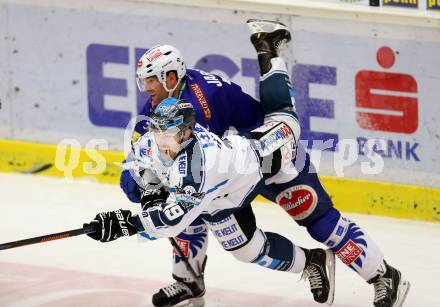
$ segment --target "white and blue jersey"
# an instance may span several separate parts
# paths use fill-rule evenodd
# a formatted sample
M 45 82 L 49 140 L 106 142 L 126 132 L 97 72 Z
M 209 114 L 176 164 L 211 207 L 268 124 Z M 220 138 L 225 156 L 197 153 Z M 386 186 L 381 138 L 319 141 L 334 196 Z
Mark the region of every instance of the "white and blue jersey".
M 155 237 L 170 237 L 175 236 L 181 232 L 199 216 L 208 221 L 214 222 L 230 215 L 249 202 L 249 198 L 253 198 L 264 180 L 260 168 L 260 159 L 257 153 L 250 145 L 248 140 L 239 136 L 230 136 L 224 141 L 197 123 L 193 136 L 175 159 L 167 165 L 159 158 L 159 153 L 151 134 L 147 133 L 139 139 L 135 145 L 135 154 L 139 163 L 150 169 L 153 173 L 171 192 L 166 202 L 160 205 L 143 211 L 136 219 L 138 228 Z M 143 153 L 140 158 L 136 153 Z

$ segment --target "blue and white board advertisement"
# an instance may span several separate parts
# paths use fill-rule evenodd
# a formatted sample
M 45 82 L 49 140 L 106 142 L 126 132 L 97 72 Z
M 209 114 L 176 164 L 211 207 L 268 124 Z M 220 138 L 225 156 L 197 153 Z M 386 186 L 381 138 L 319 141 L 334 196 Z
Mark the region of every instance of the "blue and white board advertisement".
M 75 138 L 83 146 L 92 139 L 105 139 L 109 150 L 122 150 L 124 127 L 146 100 L 145 94 L 138 93 L 135 82 L 136 60 L 150 47 L 159 44 L 173 44 L 183 52 L 188 66 L 220 74 L 241 85 L 250 94 L 258 98 L 258 65 L 245 22 L 249 18 L 277 19 L 287 24 L 293 32 L 293 41 L 284 53 L 295 90 L 295 97 L 302 127 L 302 141 L 311 151 L 320 173 L 334 175 L 440 187 L 438 155 L 440 144 L 440 106 L 438 102 L 440 82 L 440 28 L 422 27 L 375 22 L 255 13 L 225 9 L 178 7 L 162 4 L 113 1 L 110 7 L 106 1 L 95 1 L 93 7 L 62 1 L 36 5 L 29 1 L 8 2 L 0 1 L 0 77 L 5 81 L 0 83 L 0 138 L 55 144 L 66 138 Z

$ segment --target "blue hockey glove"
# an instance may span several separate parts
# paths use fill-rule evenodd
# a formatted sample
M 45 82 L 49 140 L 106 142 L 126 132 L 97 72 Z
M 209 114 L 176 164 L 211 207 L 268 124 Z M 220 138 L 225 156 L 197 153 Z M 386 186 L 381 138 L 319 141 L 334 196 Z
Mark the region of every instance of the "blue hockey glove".
M 137 183 L 133 178 L 131 175 L 129 170 L 123 170 L 121 174 L 120 181 L 120 186 L 121 188 L 127 196 L 129 200 L 135 203 L 140 203 L 141 201 L 141 192 L 139 187 Z

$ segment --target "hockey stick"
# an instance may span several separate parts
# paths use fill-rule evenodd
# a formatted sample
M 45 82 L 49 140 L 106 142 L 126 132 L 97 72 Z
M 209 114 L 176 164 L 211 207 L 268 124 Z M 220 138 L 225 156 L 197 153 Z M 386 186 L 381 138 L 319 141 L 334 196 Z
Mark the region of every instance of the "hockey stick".
M 175 249 L 177 253 L 182 260 L 184 262 L 185 266 L 194 279 L 198 288 L 200 288 L 198 290 L 202 291 L 204 287 L 203 280 L 203 273 L 199 275 L 198 276 L 189 262 L 188 259 L 183 253 L 180 247 L 174 238 L 169 238 L 169 240 L 171 244 Z M 203 272 L 203 268 L 202 267 L 202 272 Z M 204 266 L 204 265 L 205 264 L 201 265 Z
M 84 234 L 91 233 L 96 231 L 94 227 L 90 226 L 86 226 L 86 227 L 73 230 L 66 231 L 47 235 L 40 236 L 27 239 L 0 244 L 0 250 L 9 249 L 28 245 L 33 244 L 42 243 L 55 240 L 67 238 Z
M 33 244 L 42 243 L 55 240 L 63 239 L 71 237 L 95 232 L 96 228 L 93 226 L 85 226 L 85 227 L 77 229 L 56 233 L 26 239 L 0 244 L 0 250 L 15 248 Z M 202 281 L 202 276 L 198 276 L 190 264 L 187 257 L 183 253 L 180 247 L 174 238 L 169 238 L 169 240 L 184 263 L 187 269 L 191 274 L 200 290 L 202 290 L 203 286 L 201 283 Z

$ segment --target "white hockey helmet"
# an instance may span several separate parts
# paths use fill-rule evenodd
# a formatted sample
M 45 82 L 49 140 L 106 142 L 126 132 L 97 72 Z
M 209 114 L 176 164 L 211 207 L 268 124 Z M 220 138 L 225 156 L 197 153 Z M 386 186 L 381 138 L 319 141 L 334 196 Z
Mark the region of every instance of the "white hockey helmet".
M 170 96 L 177 86 L 172 89 L 167 89 L 166 83 L 167 73 L 171 71 L 176 71 L 178 80 L 180 80 L 186 75 L 186 68 L 183 56 L 178 49 L 170 45 L 159 45 L 149 49 L 138 61 L 136 73 L 137 77 L 136 79 L 139 90 L 142 92 L 144 91 L 145 79 L 154 76 L 156 76 L 163 85 L 165 90 L 169 92 Z

